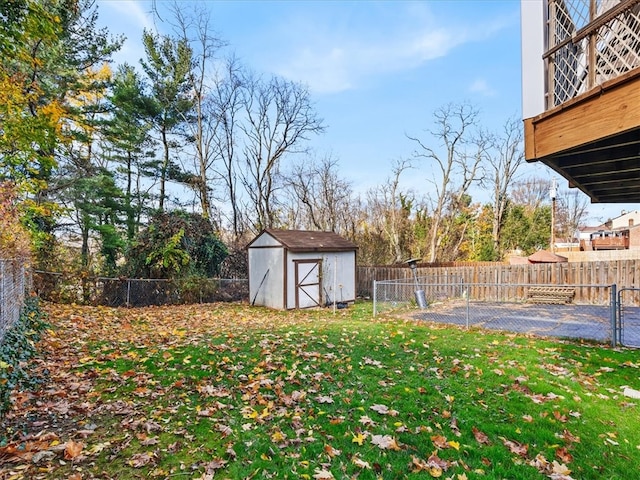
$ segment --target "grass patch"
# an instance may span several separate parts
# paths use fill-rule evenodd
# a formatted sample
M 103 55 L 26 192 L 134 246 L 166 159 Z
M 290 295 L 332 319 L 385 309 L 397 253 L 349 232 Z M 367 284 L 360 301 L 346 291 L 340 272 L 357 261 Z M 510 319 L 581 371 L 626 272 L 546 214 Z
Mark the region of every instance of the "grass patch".
M 637 351 L 573 342 L 391 319 L 373 320 L 370 304 L 361 303 L 333 315 L 331 311 L 278 312 L 239 305 L 210 305 L 129 310 L 49 305 L 52 330 L 41 346 L 44 354 L 38 367 L 51 371 L 51 383 L 44 392 L 21 392 L 5 426 L 9 431 L 0 454 L 0 472 L 26 478 L 66 478 L 218 478 L 450 478 L 569 479 L 634 478 L 640 459 L 640 433 L 637 400 L 622 395 L 625 386 L 640 390 Z

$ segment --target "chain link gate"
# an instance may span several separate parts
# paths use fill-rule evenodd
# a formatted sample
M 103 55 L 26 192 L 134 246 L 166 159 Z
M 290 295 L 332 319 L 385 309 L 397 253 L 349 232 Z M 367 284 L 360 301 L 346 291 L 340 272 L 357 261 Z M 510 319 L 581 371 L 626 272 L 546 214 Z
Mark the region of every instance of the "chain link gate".
M 616 334 L 618 343 L 623 346 L 629 347 L 640 348 L 640 288 L 622 288 L 618 293 L 618 316 Z

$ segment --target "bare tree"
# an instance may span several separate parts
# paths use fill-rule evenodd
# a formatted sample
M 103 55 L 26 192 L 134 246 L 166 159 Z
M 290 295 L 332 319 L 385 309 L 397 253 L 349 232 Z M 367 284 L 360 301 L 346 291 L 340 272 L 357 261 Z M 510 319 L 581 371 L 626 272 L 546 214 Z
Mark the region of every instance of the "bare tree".
M 322 121 L 316 114 L 311 102 L 308 90 L 301 85 L 273 76 L 268 82 L 254 76 L 247 76 L 244 82 L 245 86 L 242 100 L 243 122 L 239 127 L 244 136 L 243 156 L 244 160 L 241 180 L 250 203 L 256 217 L 253 226 L 256 231 L 274 226 L 277 218 L 275 191 L 279 188 L 280 162 L 288 155 L 306 152 L 305 142 L 311 134 L 321 133 L 324 129 Z
M 550 180 L 537 177 L 533 177 L 520 181 L 514 183 L 511 192 L 511 198 L 514 204 L 524 206 L 526 210 L 530 213 L 534 211 L 548 200 L 551 184 Z
M 325 231 L 339 232 L 346 229 L 346 219 L 350 215 L 352 191 L 351 182 L 341 179 L 337 170 L 338 160 L 327 156 L 319 160 L 312 158 L 304 162 L 296 163 L 292 168 L 291 172 L 285 176 L 285 182 L 292 195 L 293 209 L 301 217 L 296 220 L 302 227 Z
M 403 172 L 412 167 L 410 160 L 396 160 L 393 165 L 392 174 L 384 183 L 370 190 L 368 194 L 368 204 L 373 217 L 371 221 L 378 224 L 388 243 L 390 258 L 393 263 L 399 263 L 407 258 L 408 254 L 405 241 L 409 235 L 410 224 L 409 220 L 412 204 L 411 193 L 401 191 L 400 184 L 400 177 Z
M 224 182 L 226 192 L 221 200 L 231 207 L 229 212 L 232 235 L 234 244 L 241 237 L 245 230 L 245 226 L 242 217 L 242 211 L 237 183 L 238 177 L 237 166 L 238 160 L 236 152 L 238 131 L 239 114 L 241 107 L 242 89 L 243 85 L 239 66 L 235 57 L 226 61 L 225 69 L 217 79 L 211 92 L 212 100 L 215 105 L 215 125 L 214 138 L 216 157 L 220 159 L 220 165 L 215 174 Z
M 220 106 L 211 92 L 211 83 L 216 81 L 215 62 L 220 51 L 224 44 L 214 33 L 209 12 L 204 7 L 194 7 L 188 10 L 178 3 L 174 3 L 172 9 L 174 30 L 180 39 L 189 45 L 192 51 L 192 63 L 187 79 L 193 99 L 193 108 L 185 121 L 194 150 L 195 172 L 191 186 L 198 195 L 203 217 L 213 219 L 211 192 L 213 188 L 212 179 L 213 165 L 219 158 L 219 151 L 216 147 L 217 132 L 222 118 L 219 111 Z
M 560 191 L 557 200 L 558 207 L 557 210 L 557 223 L 560 238 L 564 238 L 565 241 L 570 242 L 574 239 L 576 233 L 579 227 L 582 226 L 588 214 L 589 199 L 582 191 L 575 189 Z
M 428 235 L 428 259 L 431 263 L 436 260 L 443 221 L 448 206 L 459 204 L 468 191 L 470 186 L 479 179 L 479 170 L 486 153 L 487 141 L 485 134 L 473 139 L 478 120 L 478 110 L 467 104 L 448 104 L 436 110 L 433 114 L 436 126 L 435 130 L 427 131 L 439 144 L 439 148 L 431 147 L 428 142 L 416 137 L 407 136 L 418 145 L 413 157 L 429 161 L 434 171 L 433 179 L 427 179 L 434 186 L 435 194 L 430 196 L 432 218 Z M 468 154 L 467 148 L 470 143 L 475 143 L 476 149 L 472 154 Z
M 522 148 L 523 136 L 521 121 L 513 116 L 504 123 L 502 133 L 495 138 L 492 155 L 488 156 L 488 168 L 489 172 L 487 180 L 492 181 L 492 205 L 493 209 L 492 228 L 493 251 L 498 253 L 500 242 L 500 235 L 509 200 L 508 191 L 513 185 L 518 170 L 525 160 Z

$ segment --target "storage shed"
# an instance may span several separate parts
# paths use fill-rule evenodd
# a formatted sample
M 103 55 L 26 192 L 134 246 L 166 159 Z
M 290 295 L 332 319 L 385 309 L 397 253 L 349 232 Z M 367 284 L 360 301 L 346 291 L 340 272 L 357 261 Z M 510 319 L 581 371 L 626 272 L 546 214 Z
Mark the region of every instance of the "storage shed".
M 260 305 L 278 309 L 300 309 L 328 305 L 337 302 L 343 304 L 355 301 L 356 279 L 356 259 L 357 245 L 332 232 L 266 229 L 248 244 L 249 282 L 249 299 L 252 305 Z

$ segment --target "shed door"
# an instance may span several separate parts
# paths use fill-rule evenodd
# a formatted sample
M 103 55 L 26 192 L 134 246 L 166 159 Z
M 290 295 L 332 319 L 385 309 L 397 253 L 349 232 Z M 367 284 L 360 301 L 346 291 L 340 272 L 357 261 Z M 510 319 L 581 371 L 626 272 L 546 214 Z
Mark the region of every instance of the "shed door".
M 295 260 L 296 308 L 302 309 L 320 306 L 321 302 L 321 269 L 322 259 L 313 259 L 311 260 Z

